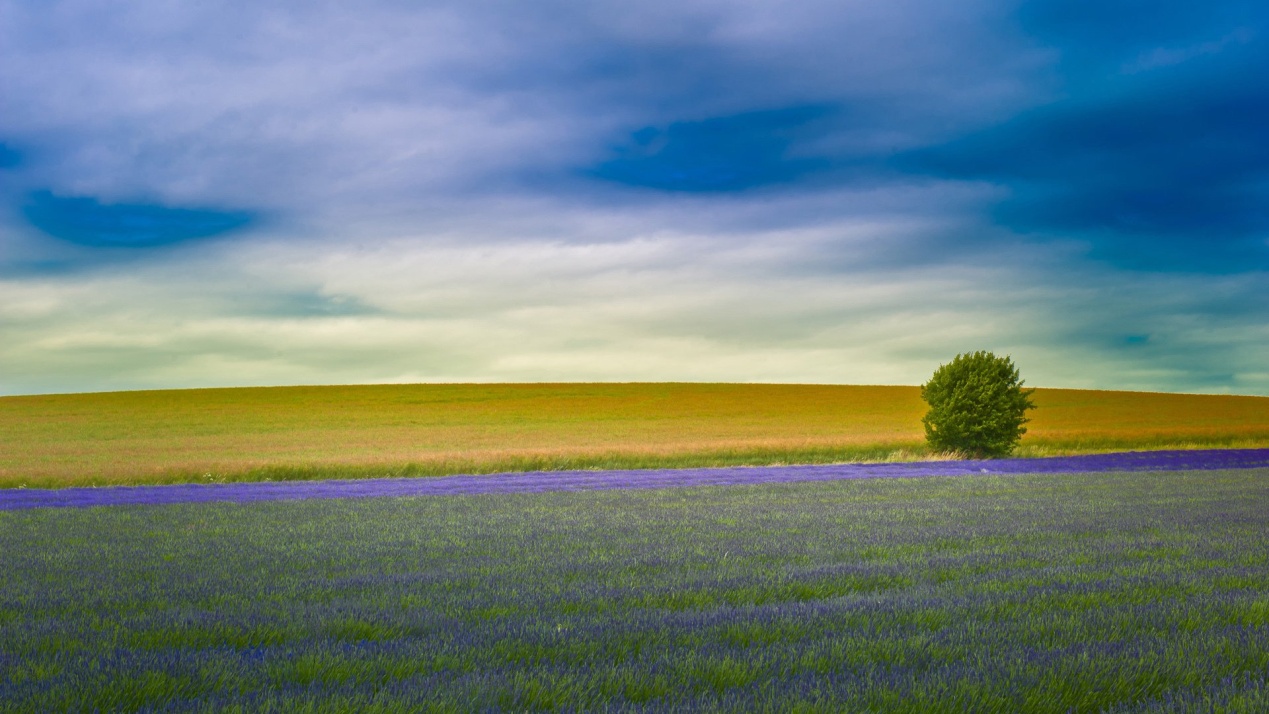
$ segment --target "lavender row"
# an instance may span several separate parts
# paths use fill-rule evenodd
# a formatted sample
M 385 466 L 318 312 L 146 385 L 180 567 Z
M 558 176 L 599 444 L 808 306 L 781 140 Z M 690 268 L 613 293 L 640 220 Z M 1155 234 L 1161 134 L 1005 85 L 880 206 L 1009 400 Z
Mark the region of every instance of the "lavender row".
M 1131 452 L 1048 458 L 911 462 L 804 466 L 537 472 L 463 476 L 211 484 L 50 489 L 13 489 L 0 491 L 0 510 L 37 508 L 205 502 L 248 502 L 305 499 L 355 498 L 620 489 L 637 489 L 887 478 L 911 478 L 981 474 L 1076 473 L 1112 471 L 1164 471 L 1269 468 L 1269 449 L 1222 449 Z

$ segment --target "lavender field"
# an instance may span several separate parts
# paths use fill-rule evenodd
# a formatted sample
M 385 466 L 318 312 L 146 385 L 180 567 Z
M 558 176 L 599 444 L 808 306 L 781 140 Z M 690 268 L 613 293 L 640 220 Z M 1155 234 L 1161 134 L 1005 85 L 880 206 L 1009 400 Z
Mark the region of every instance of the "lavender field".
M 920 478 L 844 478 L 690 487 L 124 505 L 90 508 L 15 508 L 0 515 L 0 711 L 718 711 L 1081 712 L 1266 711 L 1269 693 L 1269 467 L 1228 461 L 1222 470 L 1176 470 L 1145 463 L 1100 473 L 982 474 Z

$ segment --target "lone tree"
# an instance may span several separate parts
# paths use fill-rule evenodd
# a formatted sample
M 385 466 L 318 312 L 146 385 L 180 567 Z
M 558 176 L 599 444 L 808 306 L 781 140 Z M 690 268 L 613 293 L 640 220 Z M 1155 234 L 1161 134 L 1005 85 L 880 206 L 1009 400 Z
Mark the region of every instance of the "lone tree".
M 1018 370 L 1009 357 L 998 357 L 987 350 L 957 355 L 949 364 L 941 365 L 921 388 L 921 396 L 931 407 L 923 419 L 928 443 L 938 451 L 956 451 L 975 457 L 994 457 L 1008 455 L 1026 432 L 1026 410 L 1035 406 L 1030 398 L 1034 389 L 1024 389 Z

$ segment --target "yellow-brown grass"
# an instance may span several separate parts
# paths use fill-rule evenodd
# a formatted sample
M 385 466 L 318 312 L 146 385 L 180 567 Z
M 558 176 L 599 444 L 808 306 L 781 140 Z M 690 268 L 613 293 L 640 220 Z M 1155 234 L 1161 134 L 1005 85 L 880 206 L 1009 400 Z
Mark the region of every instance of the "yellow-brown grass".
M 532 469 L 620 467 L 668 467 L 928 458 L 920 422 L 924 409 L 917 387 L 893 386 L 662 384 L 383 385 L 155 391 L 0 398 L 0 486 L 42 486 L 461 473 Z M 1209 446 L 1269 446 L 1269 398 L 1045 389 L 1036 391 L 1037 407 L 1021 455 L 1065 454 L 1119 449 Z

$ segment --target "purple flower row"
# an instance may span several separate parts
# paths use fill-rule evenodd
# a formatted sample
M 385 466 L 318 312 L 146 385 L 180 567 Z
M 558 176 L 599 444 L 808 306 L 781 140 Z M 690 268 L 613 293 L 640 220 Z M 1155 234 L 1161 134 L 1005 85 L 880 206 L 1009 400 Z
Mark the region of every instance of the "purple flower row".
M 477 494 L 734 485 L 882 478 L 908 478 L 981 474 L 1074 473 L 1112 471 L 1159 471 L 1269 468 L 1269 449 L 1218 449 L 1133 452 L 1045 458 L 759 467 L 539 472 L 459 476 L 306 481 L 48 489 L 0 489 L 0 510 L 52 507 L 84 507 L 133 504 L 159 504 L 224 501 L 243 502 L 283 500 Z

